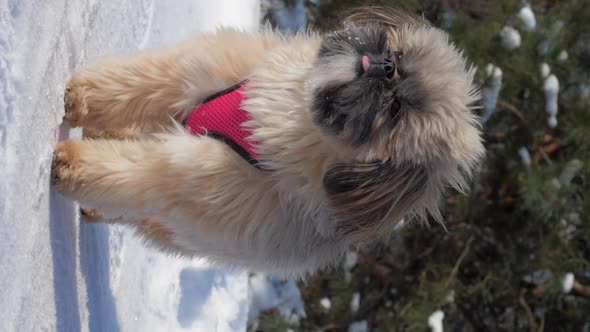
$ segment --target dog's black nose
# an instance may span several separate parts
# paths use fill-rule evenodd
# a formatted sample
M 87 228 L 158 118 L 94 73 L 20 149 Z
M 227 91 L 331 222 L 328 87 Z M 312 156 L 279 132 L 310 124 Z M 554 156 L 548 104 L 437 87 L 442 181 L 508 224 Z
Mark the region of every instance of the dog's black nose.
M 396 65 L 391 59 L 387 58 L 380 58 L 374 57 L 370 60 L 370 64 L 367 60 L 367 64 L 363 63 L 363 67 L 368 75 L 375 78 L 384 79 L 390 81 L 396 78 L 396 74 L 397 70 Z
M 389 80 L 393 79 L 396 69 L 395 64 L 389 59 L 384 59 L 383 66 L 382 64 L 386 79 Z

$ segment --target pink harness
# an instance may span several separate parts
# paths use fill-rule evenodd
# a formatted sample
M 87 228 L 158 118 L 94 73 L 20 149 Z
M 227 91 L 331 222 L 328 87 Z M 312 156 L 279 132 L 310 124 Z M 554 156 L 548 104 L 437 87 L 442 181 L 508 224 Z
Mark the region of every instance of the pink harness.
M 192 135 L 205 135 L 219 140 L 227 144 L 242 157 L 255 167 L 260 168 L 257 158 L 259 157 L 253 146 L 253 142 L 247 139 L 253 134 L 251 130 L 242 126 L 245 122 L 251 119 L 250 114 L 240 107 L 245 97 L 243 93 L 245 90 L 244 81 L 229 88 L 219 92 L 205 99 L 202 104 L 195 108 L 185 121 L 184 126 L 189 130 Z

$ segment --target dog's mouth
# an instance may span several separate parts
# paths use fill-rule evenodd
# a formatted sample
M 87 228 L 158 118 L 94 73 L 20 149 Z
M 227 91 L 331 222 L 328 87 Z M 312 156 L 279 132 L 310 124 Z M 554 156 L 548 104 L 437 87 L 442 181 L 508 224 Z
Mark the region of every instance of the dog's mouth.
M 368 54 L 360 56 L 359 63 L 359 76 L 366 76 L 370 78 L 379 79 L 389 82 L 394 82 L 399 81 L 401 77 L 397 62 L 386 56 L 379 56 Z
M 363 72 L 367 72 L 370 66 L 370 60 L 368 56 L 367 55 L 363 55 L 361 59 L 361 66 L 363 70 Z

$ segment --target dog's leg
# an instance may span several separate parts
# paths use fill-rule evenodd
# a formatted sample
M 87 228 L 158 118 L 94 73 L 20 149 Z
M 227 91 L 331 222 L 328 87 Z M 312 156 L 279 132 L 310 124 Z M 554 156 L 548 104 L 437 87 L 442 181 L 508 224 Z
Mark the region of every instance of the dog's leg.
M 166 225 L 159 218 L 153 217 L 146 218 L 142 218 L 137 222 L 132 222 L 133 229 L 146 243 L 146 244 L 171 253 L 174 254 L 180 254 L 191 255 L 186 250 L 173 241 L 174 233 L 166 227 Z M 114 224 L 127 223 L 115 218 L 115 219 L 104 218 L 94 210 L 90 209 L 82 208 L 80 210 L 82 220 L 87 223 L 101 223 Z
M 101 139 L 124 140 L 135 140 L 140 138 L 141 132 L 135 128 L 128 128 L 105 130 L 96 130 L 88 128 L 83 128 L 83 138 L 92 140 Z M 92 223 L 113 222 L 112 220 L 103 218 L 103 217 L 96 209 L 85 207 L 81 207 L 80 210 L 81 220 Z
M 174 254 L 187 255 L 192 255 L 186 249 L 174 242 L 174 232 L 169 229 L 161 219 L 154 217 L 150 217 L 141 220 L 140 222 L 134 224 L 137 234 L 144 239 L 147 244 L 161 250 Z
M 263 173 L 250 166 L 224 144 L 208 137 L 195 137 L 179 134 L 181 135 L 160 135 L 157 140 L 98 140 L 66 141 L 59 144 L 54 153 L 54 161 L 52 167 L 52 178 L 57 189 L 65 195 L 79 200 L 81 204 L 94 207 L 114 215 L 120 213 L 140 218 L 156 216 L 168 219 L 169 213 L 172 209 L 175 217 L 183 215 L 188 219 L 200 218 L 204 212 L 225 214 L 222 211 L 238 204 L 259 204 L 256 195 L 272 191 L 264 177 Z M 254 207 L 246 207 L 247 211 L 256 211 Z
M 173 254 L 190 255 L 184 248 L 174 243 L 173 238 L 173 232 L 169 230 L 161 219 L 156 217 L 148 217 L 148 218 L 131 219 L 132 227 L 136 232 L 148 245 Z M 136 140 L 140 138 L 141 134 L 136 128 L 129 128 L 106 130 L 97 130 L 84 128 L 83 133 L 84 139 L 93 140 Z M 123 218 L 104 218 L 96 209 L 88 208 L 80 208 L 81 221 L 89 223 L 127 224 L 131 221 Z
M 73 127 L 80 126 L 98 129 L 119 128 L 135 125 L 145 131 L 155 131 L 166 125 L 171 123 L 170 119 L 180 120 L 205 97 L 241 81 L 246 78 L 265 51 L 279 40 L 272 34 L 255 35 L 233 30 L 226 30 L 215 34 L 206 34 L 191 41 L 173 48 L 154 51 L 147 51 L 131 56 L 107 59 L 73 76 L 67 86 L 64 98 L 66 122 Z

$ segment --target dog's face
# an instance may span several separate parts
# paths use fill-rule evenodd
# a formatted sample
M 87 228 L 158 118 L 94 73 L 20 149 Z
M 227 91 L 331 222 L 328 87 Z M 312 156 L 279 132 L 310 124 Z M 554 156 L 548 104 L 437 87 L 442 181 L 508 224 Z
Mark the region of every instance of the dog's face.
M 439 219 L 438 203 L 443 186 L 450 185 L 462 189 L 469 174 L 483 154 L 478 122 L 471 109 L 479 94 L 472 84 L 473 71 L 468 69 L 460 52 L 449 42 L 446 34 L 419 18 L 394 9 L 371 7 L 359 9 L 349 14 L 338 29 L 324 36 L 311 77 L 313 96 L 312 110 L 314 121 L 328 141 L 351 157 L 351 162 L 334 166 L 324 176 L 324 186 L 334 209 L 342 219 L 341 228 L 343 233 L 370 237 L 404 217 L 432 215 Z

